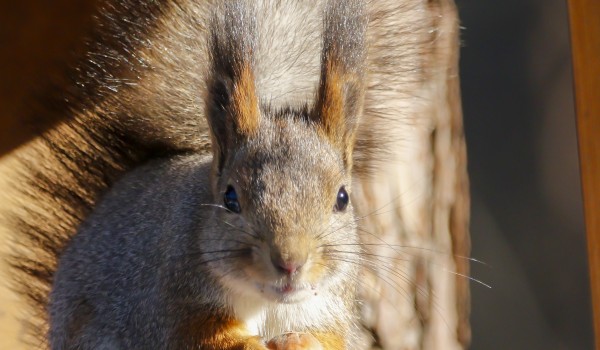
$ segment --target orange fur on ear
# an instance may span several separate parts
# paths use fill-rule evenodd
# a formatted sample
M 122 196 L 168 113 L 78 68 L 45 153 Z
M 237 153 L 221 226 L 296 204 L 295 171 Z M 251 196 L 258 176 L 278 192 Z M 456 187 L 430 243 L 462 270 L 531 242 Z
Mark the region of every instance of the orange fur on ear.
M 326 60 L 324 70 L 324 77 L 320 85 L 316 107 L 314 112 L 319 121 L 325 136 L 329 139 L 331 143 L 339 147 L 343 147 L 345 130 L 344 101 L 344 92 L 343 90 L 344 78 L 340 68 L 334 60 Z
M 319 125 L 323 135 L 332 144 L 343 152 L 344 162 L 349 170 L 352 166 L 352 155 L 359 115 L 362 113 L 364 88 L 361 82 L 362 72 L 349 71 L 336 58 L 333 49 L 331 53 L 326 53 L 322 69 L 322 74 L 316 102 L 311 118 Z
M 359 117 L 362 114 L 365 84 L 365 69 L 366 47 L 365 40 L 367 21 L 363 2 L 357 1 L 334 1 L 327 2 L 326 6 L 323 36 L 323 49 L 321 59 L 321 73 L 316 102 L 310 118 L 321 128 L 325 137 L 335 146 L 343 152 L 346 165 L 350 169 L 352 161 L 352 154 Z
M 254 75 L 250 65 L 247 61 L 241 67 L 239 74 L 234 82 L 231 105 L 231 111 L 236 127 L 236 131 L 239 135 L 250 136 L 257 132 L 259 124 L 259 109 L 254 80 Z

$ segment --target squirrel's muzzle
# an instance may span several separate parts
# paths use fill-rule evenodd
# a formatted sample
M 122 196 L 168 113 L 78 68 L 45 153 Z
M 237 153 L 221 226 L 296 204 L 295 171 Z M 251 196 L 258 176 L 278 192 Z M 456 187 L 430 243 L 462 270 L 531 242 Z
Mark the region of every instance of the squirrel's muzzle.
M 286 240 L 285 244 L 278 244 L 270 247 L 270 259 L 276 271 L 286 276 L 291 277 L 299 273 L 303 266 L 305 266 L 308 260 L 309 252 L 305 245 L 299 242 L 293 242 L 290 240 Z

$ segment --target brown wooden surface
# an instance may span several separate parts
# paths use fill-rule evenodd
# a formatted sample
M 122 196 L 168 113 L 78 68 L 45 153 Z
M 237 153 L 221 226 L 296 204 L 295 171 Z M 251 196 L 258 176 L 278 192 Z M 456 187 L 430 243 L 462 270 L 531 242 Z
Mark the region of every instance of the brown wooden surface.
M 579 146 L 586 226 L 587 231 L 590 274 L 590 281 L 592 292 L 596 341 L 596 349 L 600 349 L 600 0 L 569 0 L 575 86 L 578 121 L 578 128 Z
M 62 73 L 82 48 L 84 38 L 91 28 L 92 22 L 92 14 L 99 2 L 95 0 L 65 0 L 43 1 L 28 0 L 24 1 L 0 1 L 0 85 L 0 156 L 10 151 L 33 136 L 27 121 L 32 113 L 35 96 L 44 96 L 51 87 L 50 83 L 60 84 L 64 77 Z

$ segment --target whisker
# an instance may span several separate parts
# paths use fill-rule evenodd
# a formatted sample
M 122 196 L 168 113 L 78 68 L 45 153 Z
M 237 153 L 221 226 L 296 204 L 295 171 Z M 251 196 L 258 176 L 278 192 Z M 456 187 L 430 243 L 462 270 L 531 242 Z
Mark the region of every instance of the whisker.
M 337 273 L 341 273 L 345 276 L 352 279 L 352 281 L 357 283 L 357 285 L 368 288 L 376 294 L 380 298 L 387 301 L 390 306 L 398 313 L 400 313 L 400 311 L 396 306 L 394 302 L 388 297 L 383 295 L 382 291 L 377 289 L 357 276 L 352 275 L 345 271 L 336 271 Z M 327 269 L 330 267 L 325 264 L 321 263 L 317 263 L 315 264 L 320 265 Z M 410 302 L 408 299 L 408 295 L 406 295 L 407 300 Z
M 229 209 L 222 205 L 209 203 L 201 203 L 200 206 L 207 206 L 219 208 L 224 210 L 228 212 L 232 212 Z
M 242 245 L 246 245 L 258 248 L 260 247 L 256 244 L 250 242 L 233 239 L 225 238 L 220 238 L 208 239 L 204 238 L 202 239 L 198 239 L 198 242 L 212 241 L 223 242 L 231 242 L 238 243 Z
M 405 262 L 409 262 L 412 260 L 399 257 L 394 257 L 386 256 L 374 253 L 364 252 L 365 251 L 355 252 L 349 251 L 331 250 L 331 252 L 336 253 L 354 254 L 358 254 L 364 257 L 368 257 L 376 259 L 378 263 L 385 264 L 384 266 L 391 266 L 388 261 Z M 433 262 L 428 262 L 428 263 L 441 269 L 442 271 L 450 273 L 457 276 L 465 278 L 475 283 L 479 284 L 483 286 L 491 289 L 493 287 L 488 284 L 478 279 L 446 268 L 441 264 Z
M 376 261 L 380 264 L 375 264 L 375 261 L 369 260 L 361 257 L 360 259 L 361 266 L 371 268 L 373 269 L 369 270 L 380 278 L 385 278 L 380 274 L 378 269 L 382 269 L 386 272 L 404 281 L 413 285 L 417 290 L 417 292 L 424 296 L 428 296 L 428 293 L 420 287 L 415 284 L 411 279 L 395 269 L 398 266 L 391 265 L 388 263 L 380 261 Z M 409 261 L 408 259 L 404 261 Z M 363 264 L 367 263 L 367 265 Z
M 490 289 L 492 289 L 492 286 L 485 283 L 479 280 L 467 275 L 454 271 L 449 270 L 447 269 L 443 269 L 443 271 L 462 277 L 467 279 L 471 281 L 479 284 Z
M 422 250 L 434 253 L 452 256 L 461 259 L 467 260 L 471 262 L 477 263 L 491 268 L 492 266 L 478 259 L 470 257 L 454 254 L 445 251 L 432 249 L 432 248 L 413 246 L 398 244 L 390 244 L 386 243 L 382 244 L 374 243 L 344 243 L 342 244 L 335 243 L 331 244 L 325 244 L 318 246 L 321 247 L 346 246 L 366 246 L 385 247 L 399 249 L 411 249 Z M 406 254 L 410 253 L 396 251 L 397 253 Z M 410 256 L 416 256 L 415 254 Z
M 247 248 L 241 248 L 237 249 L 225 249 L 210 251 L 203 251 L 197 253 L 204 254 L 223 253 L 228 252 L 247 252 L 250 250 Z M 185 255 L 190 255 L 189 253 Z
M 212 262 L 228 259 L 239 258 L 245 256 L 242 254 L 235 254 L 237 255 L 232 255 L 221 257 L 217 257 L 213 259 L 211 259 L 199 261 L 196 263 L 202 264 L 206 264 Z
M 411 294 L 403 287 L 390 277 L 382 275 L 377 269 L 382 267 L 381 265 L 377 265 L 371 261 L 363 259 L 359 262 L 336 258 L 338 257 L 334 257 L 330 260 L 346 261 L 345 262 L 356 264 L 360 266 L 370 268 L 369 270 L 376 275 L 379 280 L 387 285 L 399 295 L 402 295 L 407 302 L 411 303 L 414 301 L 409 298 Z M 427 298 L 431 298 L 431 304 L 442 320 L 448 329 L 450 329 L 449 324 L 443 315 L 444 308 L 438 302 L 439 297 L 435 293 L 433 290 L 429 291 L 418 285 L 408 277 L 402 274 L 391 267 L 384 265 L 384 271 L 385 271 L 397 277 L 413 286 L 417 294 Z M 364 265 L 365 262 L 369 264 Z
M 409 190 L 408 189 L 394 197 L 389 201 L 380 207 L 362 216 L 362 218 L 372 215 L 392 204 L 403 196 L 407 194 Z M 406 188 L 412 188 L 412 187 L 420 182 L 424 181 L 424 179 L 421 179 L 415 182 L 413 185 Z M 414 199 L 418 198 L 418 196 Z M 419 196 L 421 195 L 420 193 Z
M 260 240 L 260 236 L 257 235 L 257 234 L 249 232 L 230 223 L 222 219 L 216 217 L 214 218 L 223 223 L 237 231 L 241 232 L 253 238 L 253 239 Z
M 405 298 L 407 302 L 411 303 L 410 296 L 411 294 L 403 287 L 391 282 L 393 281 L 388 278 L 384 277 L 379 274 L 375 273 L 377 271 L 373 271 L 379 280 L 385 283 L 397 293 Z M 366 266 L 357 261 L 349 260 L 337 257 L 330 257 L 330 260 L 335 261 L 339 261 L 347 263 L 355 264 L 362 267 Z M 406 281 L 409 282 L 411 281 Z
M 415 257 L 419 257 L 421 255 L 414 254 L 407 252 L 403 252 L 398 249 L 398 245 L 394 246 L 384 240 L 380 237 L 373 233 L 364 229 L 358 229 L 358 230 L 363 233 L 364 233 L 368 234 L 380 242 L 383 246 L 388 248 L 398 254 L 404 254 Z M 369 243 L 363 243 L 365 245 Z

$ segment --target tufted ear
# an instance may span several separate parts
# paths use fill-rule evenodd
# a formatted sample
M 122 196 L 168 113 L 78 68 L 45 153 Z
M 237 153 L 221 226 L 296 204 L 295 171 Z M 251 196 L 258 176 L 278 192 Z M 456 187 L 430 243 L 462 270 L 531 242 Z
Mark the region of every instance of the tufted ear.
M 216 11 L 210 23 L 209 48 L 211 63 L 211 71 L 207 79 L 206 113 L 211 135 L 214 160 L 217 172 L 221 171 L 228 152 L 241 142 L 257 132 L 260 119 L 259 103 L 255 86 L 253 51 L 254 53 L 256 27 L 253 16 L 242 1 L 227 1 Z
M 365 39 L 367 24 L 367 19 L 363 2 L 355 0 L 346 1 L 338 0 L 327 1 L 324 18 L 323 46 L 321 58 L 321 71 L 316 103 L 310 117 L 319 125 L 326 138 L 343 152 L 347 168 L 351 168 L 352 162 L 352 154 L 356 131 L 363 106 L 365 77 L 364 70 L 366 52 Z

